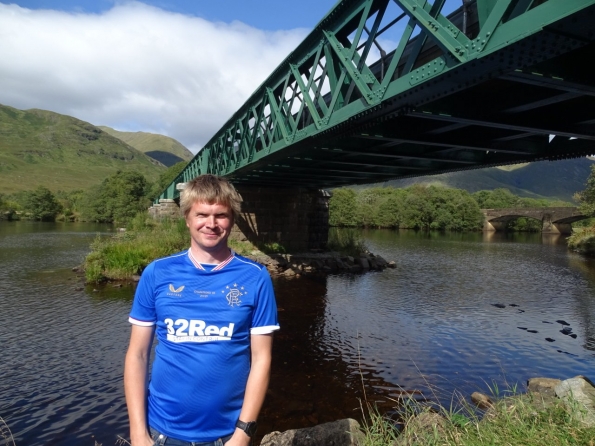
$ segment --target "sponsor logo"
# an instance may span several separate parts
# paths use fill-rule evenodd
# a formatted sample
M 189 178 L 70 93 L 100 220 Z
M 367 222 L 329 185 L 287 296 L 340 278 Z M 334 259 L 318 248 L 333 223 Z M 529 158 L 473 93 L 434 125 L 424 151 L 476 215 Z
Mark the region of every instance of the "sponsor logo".
M 235 306 L 239 306 L 242 302 L 239 298 L 247 294 L 247 292 L 243 286 L 239 286 L 239 285 L 235 283 L 231 286 L 226 286 L 226 288 L 221 292 L 224 293 L 228 303 L 231 307 Z
M 180 297 L 182 297 L 182 294 L 181 294 L 185 287 L 184 285 L 180 286 L 179 288 L 175 288 L 173 284 L 170 283 L 169 286 L 169 291 L 171 292 L 166 293 L 167 296 Z
M 235 324 L 231 323 L 227 326 L 219 327 L 215 325 L 208 325 L 204 320 L 195 320 L 179 319 L 175 320 L 168 318 L 163 321 L 167 327 L 167 340 L 176 343 L 183 343 L 187 342 L 198 343 L 216 341 L 224 341 L 231 340 Z

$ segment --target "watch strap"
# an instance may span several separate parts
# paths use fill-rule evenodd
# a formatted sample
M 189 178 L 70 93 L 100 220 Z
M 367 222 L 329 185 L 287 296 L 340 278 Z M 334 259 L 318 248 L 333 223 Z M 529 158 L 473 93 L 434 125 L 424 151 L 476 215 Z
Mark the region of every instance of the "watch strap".
M 248 436 L 252 438 L 253 437 L 255 433 L 257 428 L 257 424 L 256 421 L 245 422 L 240 420 L 239 419 L 236 423 L 236 427 L 244 431 Z

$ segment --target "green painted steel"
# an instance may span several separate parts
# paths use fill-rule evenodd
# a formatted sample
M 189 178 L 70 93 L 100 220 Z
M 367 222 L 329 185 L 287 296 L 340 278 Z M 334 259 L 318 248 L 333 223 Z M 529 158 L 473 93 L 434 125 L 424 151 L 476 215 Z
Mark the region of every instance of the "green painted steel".
M 445 8 L 452 3 L 441 0 L 345 0 L 339 1 L 297 48 L 273 72 L 234 115 L 219 130 L 159 198 L 178 198 L 175 184 L 186 182 L 202 172 L 226 176 L 236 183 L 278 187 L 293 186 L 324 188 L 349 184 L 379 182 L 395 178 L 542 159 L 553 159 L 594 153 L 595 129 L 595 81 L 586 71 L 586 62 L 594 57 L 595 0 L 463 0 L 461 7 L 447 15 Z

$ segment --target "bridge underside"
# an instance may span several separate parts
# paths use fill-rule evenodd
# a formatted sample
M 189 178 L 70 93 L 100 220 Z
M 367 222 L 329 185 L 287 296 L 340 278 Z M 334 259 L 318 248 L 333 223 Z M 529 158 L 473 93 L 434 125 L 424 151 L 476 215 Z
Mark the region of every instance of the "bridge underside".
M 381 182 L 392 179 L 540 160 L 553 160 L 595 154 L 595 78 L 587 67 L 595 57 L 595 0 L 473 0 L 446 16 L 444 0 L 342 0 L 326 15 L 302 44 L 282 63 L 212 139 L 159 198 L 177 198 L 176 183 L 183 183 L 204 172 L 228 177 L 237 185 L 276 187 L 331 188 L 346 185 Z

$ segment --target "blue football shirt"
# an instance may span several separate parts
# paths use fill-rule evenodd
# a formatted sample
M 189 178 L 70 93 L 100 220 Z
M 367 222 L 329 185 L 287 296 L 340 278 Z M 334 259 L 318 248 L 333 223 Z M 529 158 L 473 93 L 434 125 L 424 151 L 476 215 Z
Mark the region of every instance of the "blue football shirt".
M 202 265 L 194 260 L 189 250 L 153 262 L 145 269 L 137 288 L 129 320 L 132 324 L 155 327 L 158 342 L 149 385 L 148 414 L 149 425 L 168 436 L 186 441 L 213 441 L 234 431 L 241 408 L 250 367 L 250 334 L 267 334 L 279 329 L 275 299 L 270 276 L 263 266 L 234 253 L 225 261 L 216 265 Z

